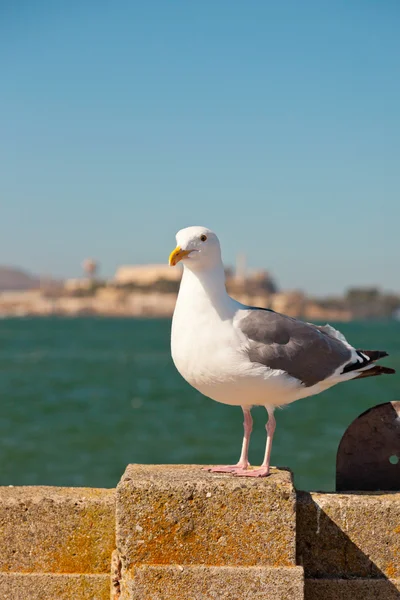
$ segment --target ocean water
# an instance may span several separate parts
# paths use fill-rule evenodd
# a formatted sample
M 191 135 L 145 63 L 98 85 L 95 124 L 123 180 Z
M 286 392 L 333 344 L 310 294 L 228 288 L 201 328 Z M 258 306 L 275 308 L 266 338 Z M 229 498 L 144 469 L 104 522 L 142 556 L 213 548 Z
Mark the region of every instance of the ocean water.
M 240 408 L 222 405 L 202 396 L 188 385 L 175 370 L 169 351 L 170 322 L 165 320 L 85 318 L 71 319 L 55 318 L 37 319 L 22 318 L 0 320 L 0 485 L 59 485 L 115 487 L 128 463 L 179 463 L 216 464 L 237 462 L 242 438 L 242 414 Z M 277 425 L 272 456 L 272 465 L 291 467 L 294 473 L 296 487 L 308 490 L 334 490 L 335 460 L 338 444 L 346 428 L 359 414 L 376 404 L 400 398 L 400 321 L 382 322 L 359 322 L 339 324 L 339 328 L 354 345 L 364 348 L 386 350 L 392 355 L 383 362 L 398 369 L 399 375 L 380 377 L 344 383 L 318 396 L 302 400 L 276 412 Z M 257 407 L 253 412 L 255 423 L 250 452 L 251 463 L 260 464 L 264 451 L 266 410 Z

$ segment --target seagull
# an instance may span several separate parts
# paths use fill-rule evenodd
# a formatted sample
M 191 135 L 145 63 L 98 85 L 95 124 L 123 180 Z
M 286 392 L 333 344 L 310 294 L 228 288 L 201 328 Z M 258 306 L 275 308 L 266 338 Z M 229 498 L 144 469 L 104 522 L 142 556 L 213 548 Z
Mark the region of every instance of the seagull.
M 269 475 L 271 450 L 276 424 L 274 409 L 318 393 L 347 380 L 394 373 L 393 369 L 376 365 L 375 361 L 387 356 L 386 352 L 354 349 L 340 332 L 328 325 L 316 326 L 267 309 L 244 305 L 229 296 L 225 286 L 225 276 L 218 236 L 206 227 L 193 226 L 180 230 L 176 236 L 177 247 L 169 255 L 169 265 L 174 266 L 182 260 L 183 273 L 172 322 L 171 337 L 171 354 L 177 370 L 187 382 L 204 395 L 218 402 L 241 407 L 244 415 L 244 434 L 240 458 L 236 465 L 208 467 L 211 472 L 231 473 L 236 476 L 264 477 Z M 248 452 L 253 423 L 250 408 L 262 405 L 268 412 L 266 449 L 263 462 L 259 468 L 249 468 Z

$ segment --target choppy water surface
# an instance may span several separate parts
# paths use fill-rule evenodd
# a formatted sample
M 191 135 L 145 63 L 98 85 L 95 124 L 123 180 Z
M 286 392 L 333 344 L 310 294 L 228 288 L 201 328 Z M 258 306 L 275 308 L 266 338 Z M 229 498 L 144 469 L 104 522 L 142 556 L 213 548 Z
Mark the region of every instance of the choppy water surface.
M 242 414 L 240 409 L 218 404 L 202 396 L 183 381 L 173 366 L 169 349 L 170 322 L 166 320 L 64 319 L 4 319 L 0 321 L 0 485 L 34 484 L 115 487 L 127 463 L 230 463 L 237 460 L 242 439 Z M 398 369 L 399 375 L 373 378 L 343 384 L 318 396 L 302 400 L 276 413 L 277 427 L 271 464 L 290 467 L 294 471 L 296 485 L 303 489 L 333 490 L 337 446 L 347 425 L 362 412 L 377 403 L 399 399 L 400 355 L 400 321 L 339 324 L 340 329 L 357 347 L 387 350 L 391 355 L 384 363 Z M 255 422 L 250 455 L 253 463 L 260 464 L 264 452 L 266 411 L 260 407 L 253 411 Z

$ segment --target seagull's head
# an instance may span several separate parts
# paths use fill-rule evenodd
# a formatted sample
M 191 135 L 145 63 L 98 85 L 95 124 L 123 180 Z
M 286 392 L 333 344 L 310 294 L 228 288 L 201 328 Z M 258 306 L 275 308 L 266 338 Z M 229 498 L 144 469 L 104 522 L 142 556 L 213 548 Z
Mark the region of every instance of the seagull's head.
M 198 226 L 193 226 L 180 230 L 176 235 L 177 246 L 171 253 L 169 257 L 169 262 L 170 266 L 175 266 L 178 262 L 183 261 L 186 266 L 191 269 L 196 270 L 211 268 L 215 266 L 221 262 L 221 253 L 220 244 L 218 238 L 214 232 L 207 228 Z

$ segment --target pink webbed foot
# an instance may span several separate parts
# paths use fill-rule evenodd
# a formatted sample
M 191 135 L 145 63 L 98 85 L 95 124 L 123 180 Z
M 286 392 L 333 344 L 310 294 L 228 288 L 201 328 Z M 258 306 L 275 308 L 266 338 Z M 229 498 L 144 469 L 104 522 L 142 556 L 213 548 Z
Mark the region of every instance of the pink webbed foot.
M 234 475 L 240 477 L 266 477 L 270 475 L 269 467 L 258 467 L 260 468 L 250 469 L 239 469 L 234 472 Z
M 241 465 L 237 464 L 238 465 L 228 465 L 226 466 L 220 465 L 212 467 L 205 467 L 204 470 L 215 473 L 235 473 L 239 471 L 245 471 L 247 467 L 245 465 Z

